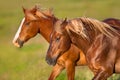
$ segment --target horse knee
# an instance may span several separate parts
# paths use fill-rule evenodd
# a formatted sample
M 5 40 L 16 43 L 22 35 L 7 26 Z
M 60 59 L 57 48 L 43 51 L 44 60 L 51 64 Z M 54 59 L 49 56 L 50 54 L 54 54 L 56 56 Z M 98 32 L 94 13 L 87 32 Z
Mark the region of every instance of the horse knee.
M 48 80 L 55 80 L 55 79 L 61 72 L 65 67 L 57 64 L 53 67 L 53 69 L 50 75 Z

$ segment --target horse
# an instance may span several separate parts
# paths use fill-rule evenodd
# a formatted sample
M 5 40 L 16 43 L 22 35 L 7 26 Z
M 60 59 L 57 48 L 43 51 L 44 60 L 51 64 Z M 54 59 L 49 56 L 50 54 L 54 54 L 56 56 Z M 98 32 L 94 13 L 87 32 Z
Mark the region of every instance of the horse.
M 70 49 L 71 45 L 72 44 L 76 45 L 78 48 L 82 50 L 86 58 L 88 67 L 89 67 L 94 74 L 94 78 L 93 76 L 92 80 L 105 80 L 114 73 L 120 73 L 120 46 L 119 48 L 120 42 L 119 43 L 120 37 L 120 32 L 119 34 L 120 27 L 112 25 L 112 26 L 109 25 L 96 19 L 81 17 L 82 18 L 77 18 L 70 20 L 59 20 L 54 24 L 54 28 L 52 32 L 51 33 L 50 40 L 50 44 L 47 52 L 46 59 L 47 63 L 54 62 L 59 56 L 63 55 L 66 51 Z
M 48 9 L 50 10 L 44 10 L 44 11 L 37 8 L 39 7 L 35 6 L 34 8 L 30 9 L 24 9 L 23 7 L 23 11 L 25 16 L 22 21 L 18 30 L 13 40 L 13 44 L 18 47 L 22 47 L 24 43 L 25 43 L 30 39 L 35 36 L 35 35 L 40 34 L 48 41 L 46 42 L 50 42 L 50 41 L 49 37 L 51 32 L 52 32 L 53 26 L 57 19 L 53 14 L 52 10 Z M 84 54 L 81 52 L 82 51 L 75 46 L 73 45 L 72 44 L 70 50 L 66 52 L 61 56 L 60 56 L 54 64 L 55 64 L 52 71 L 50 76 L 49 79 L 49 80 L 53 80 L 60 74 L 62 70 L 66 68 L 68 79 L 69 80 L 74 80 L 75 70 L 75 66 L 82 66 L 87 65 L 86 60 Z M 118 23 L 116 22 L 120 22 L 118 21 L 120 20 L 113 18 L 110 19 L 110 18 L 105 20 L 106 24 L 107 23 L 111 24 L 117 23 L 115 25 L 119 25 L 120 23 Z M 30 31 L 32 30 L 36 30 L 34 32 Z M 74 55 L 73 53 L 74 51 Z M 28 36 L 29 35 L 31 36 Z
M 48 41 L 46 42 L 50 42 L 50 38 L 49 40 L 50 34 L 52 31 L 54 23 L 59 19 L 57 18 L 53 15 L 53 13 L 51 9 L 47 10 L 43 10 L 39 9 L 36 5 L 35 7 L 31 9 L 27 9 L 23 8 L 23 11 L 25 16 L 22 20 L 17 32 L 16 32 L 15 36 L 13 40 L 13 44 L 17 47 L 23 47 L 24 43 L 25 43 L 30 39 L 37 35 L 38 34 L 40 34 Z M 68 79 L 69 80 L 74 80 L 75 70 L 75 66 L 80 66 L 78 65 L 82 66 L 87 65 L 85 57 L 81 50 L 76 47 L 77 46 L 72 45 L 69 51 L 65 52 L 63 56 L 59 57 L 59 59 L 57 59 L 56 63 L 52 64 L 50 64 L 54 66 L 51 73 L 49 79 L 47 80 L 55 80 L 56 76 L 57 77 L 65 68 L 67 73 Z M 72 53 L 74 52 L 74 56 L 71 55 L 73 55 Z

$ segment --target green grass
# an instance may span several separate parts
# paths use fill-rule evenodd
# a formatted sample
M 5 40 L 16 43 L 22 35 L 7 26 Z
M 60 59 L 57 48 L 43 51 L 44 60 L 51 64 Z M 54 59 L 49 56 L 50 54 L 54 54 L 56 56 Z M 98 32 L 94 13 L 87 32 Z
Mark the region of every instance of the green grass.
M 59 18 L 66 18 L 66 17 L 70 19 L 73 18 L 84 16 L 95 18 L 101 20 L 102 20 L 109 17 L 119 18 L 120 20 L 120 9 L 119 11 L 120 5 L 120 1 L 118 0 L 9 0 L 2 0 L 0 3 L 0 80 L 47 80 L 49 76 L 52 69 L 52 66 L 49 66 L 45 61 L 45 57 L 48 46 L 48 43 L 39 35 L 32 39 L 24 45 L 24 47 L 20 49 L 13 46 L 12 41 L 13 38 L 16 32 L 21 20 L 24 16 L 23 12 L 22 11 L 22 6 L 27 7 L 25 8 L 30 8 L 34 6 L 36 4 L 40 5 L 44 8 L 53 8 L 54 10 L 54 14 Z M 75 80 L 90 80 L 93 76 L 93 75 L 90 70 L 86 67 L 77 67 L 76 70 Z M 61 75 L 55 80 L 67 80 L 67 78 L 65 70 L 61 73 Z M 120 75 L 114 75 L 108 80 L 118 80 L 120 79 Z

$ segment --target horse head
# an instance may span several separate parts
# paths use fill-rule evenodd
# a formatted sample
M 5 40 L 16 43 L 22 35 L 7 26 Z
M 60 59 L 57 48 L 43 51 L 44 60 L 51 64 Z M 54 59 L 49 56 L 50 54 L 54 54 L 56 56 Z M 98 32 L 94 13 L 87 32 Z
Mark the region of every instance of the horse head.
M 64 21 L 59 20 L 55 23 L 54 28 L 51 34 L 50 39 L 50 44 L 49 48 L 47 52 L 46 59 L 47 63 L 51 65 L 55 65 L 58 57 L 61 55 L 63 55 L 61 54 L 65 52 L 70 48 L 71 44 L 71 41 L 69 35 L 66 30 L 65 27 L 66 27 L 68 23 L 65 19 Z
M 44 11 L 45 12 L 39 11 L 38 7 L 35 6 L 35 7 L 31 9 L 27 9 L 23 8 L 23 11 L 25 16 L 22 21 L 18 30 L 13 40 L 13 44 L 18 47 L 22 47 L 24 43 L 28 41 L 29 39 L 33 37 L 38 33 L 40 33 L 40 26 L 43 26 L 43 22 L 46 22 L 42 20 L 45 20 L 47 18 L 48 20 L 48 16 L 52 16 L 52 14 L 53 16 L 52 11 L 48 10 Z

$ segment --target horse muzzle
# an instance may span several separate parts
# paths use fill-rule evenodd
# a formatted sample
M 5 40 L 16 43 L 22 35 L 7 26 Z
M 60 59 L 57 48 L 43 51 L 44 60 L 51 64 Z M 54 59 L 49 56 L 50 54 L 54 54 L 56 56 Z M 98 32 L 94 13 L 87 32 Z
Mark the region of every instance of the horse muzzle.
M 51 58 L 47 56 L 46 58 L 46 62 L 50 65 L 54 65 L 53 66 L 56 64 L 57 60 L 57 58 Z
M 46 57 L 46 61 L 49 65 L 53 65 L 54 66 L 56 64 L 58 59 L 60 55 L 54 56 L 56 57 L 51 57 L 47 55 Z
M 25 41 L 23 41 L 18 38 L 16 41 L 13 41 L 13 44 L 17 47 L 21 48 L 23 46 L 24 42 Z

